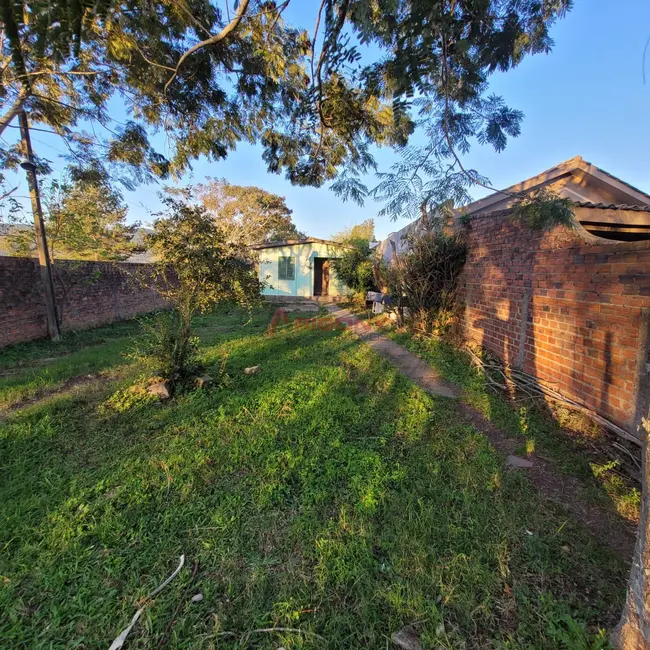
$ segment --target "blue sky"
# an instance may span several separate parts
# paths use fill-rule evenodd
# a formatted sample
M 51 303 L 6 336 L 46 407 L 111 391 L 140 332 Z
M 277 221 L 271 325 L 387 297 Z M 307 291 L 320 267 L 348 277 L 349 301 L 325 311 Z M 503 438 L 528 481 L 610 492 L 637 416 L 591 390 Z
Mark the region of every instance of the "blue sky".
M 528 58 L 515 70 L 492 76 L 491 91 L 503 96 L 508 104 L 523 111 L 525 115 L 521 137 L 510 141 L 505 151 L 499 154 L 487 147 L 476 146 L 464 159 L 464 163 L 487 176 L 495 187 L 504 187 L 578 155 L 650 193 L 650 45 L 646 57 L 646 83 L 643 79 L 643 53 L 650 34 L 650 2 L 646 0 L 576 0 L 574 9 L 553 27 L 554 48 L 552 53 Z M 363 207 L 341 201 L 327 188 L 295 188 L 282 177 L 267 173 L 258 147 L 242 145 L 225 160 L 217 163 L 198 160 L 184 182 L 202 181 L 205 176 L 223 177 L 235 184 L 256 185 L 285 197 L 298 227 L 312 236 L 326 238 L 346 226 L 376 215 L 381 206 L 371 201 Z M 159 208 L 158 187 L 150 185 L 125 194 L 131 220 L 151 221 L 150 214 Z M 288 22 L 311 28 L 317 2 L 295 0 L 285 15 Z M 64 146 L 45 135 L 33 133 L 34 149 L 41 155 L 52 158 Z M 406 224 L 376 218 L 376 233 L 380 238 Z M 389 149 L 376 152 L 380 170 L 387 170 L 396 156 Z M 473 193 L 477 199 L 488 192 L 478 187 Z M 26 193 L 23 181 L 20 193 Z

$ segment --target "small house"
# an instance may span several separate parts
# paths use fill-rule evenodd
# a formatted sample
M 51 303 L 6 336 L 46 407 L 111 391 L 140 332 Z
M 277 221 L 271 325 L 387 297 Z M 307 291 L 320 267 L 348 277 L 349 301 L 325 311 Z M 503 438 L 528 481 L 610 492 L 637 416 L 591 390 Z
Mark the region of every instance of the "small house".
M 263 244 L 252 246 L 258 255 L 258 267 L 259 279 L 266 285 L 262 293 L 268 297 L 297 297 L 317 299 L 334 299 L 345 296 L 349 290 L 336 276 L 331 261 L 340 256 L 348 246 L 336 242 L 314 238 Z

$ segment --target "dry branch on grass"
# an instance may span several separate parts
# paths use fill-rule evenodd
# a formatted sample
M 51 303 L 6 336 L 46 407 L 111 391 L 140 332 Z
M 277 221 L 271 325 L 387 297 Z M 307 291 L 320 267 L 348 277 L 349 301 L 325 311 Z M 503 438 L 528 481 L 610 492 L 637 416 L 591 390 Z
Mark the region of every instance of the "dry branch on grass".
M 474 365 L 478 367 L 484 374 L 490 386 L 506 391 L 510 391 L 514 388 L 529 395 L 533 394 L 538 396 L 542 396 L 549 400 L 585 414 L 589 419 L 622 438 L 637 445 L 641 446 L 641 441 L 621 427 L 580 403 L 565 396 L 548 386 L 541 380 L 521 370 L 505 366 L 494 360 L 486 360 L 474 352 L 470 347 L 465 347 Z M 495 379 L 492 373 L 497 373 L 505 379 L 505 384 Z

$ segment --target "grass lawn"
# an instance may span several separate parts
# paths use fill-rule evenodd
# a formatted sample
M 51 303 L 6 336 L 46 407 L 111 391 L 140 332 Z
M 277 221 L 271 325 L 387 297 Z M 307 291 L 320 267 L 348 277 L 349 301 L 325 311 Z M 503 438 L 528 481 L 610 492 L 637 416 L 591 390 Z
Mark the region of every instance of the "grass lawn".
M 34 343 L 3 351 L 0 363 L 0 405 L 14 405 L 0 421 L 0 645 L 4 648 L 106 648 L 134 614 L 140 600 L 170 574 L 184 553 L 188 563 L 179 575 L 149 606 L 128 639 L 125 648 L 388 648 L 390 635 L 408 623 L 417 626 L 423 648 L 564 648 L 572 650 L 606 647 L 603 629 L 613 624 L 622 606 L 627 566 L 558 507 L 540 500 L 521 471 L 509 470 L 481 432 L 459 422 L 453 401 L 428 396 L 347 332 L 286 328 L 264 335 L 271 312 L 261 309 L 250 322 L 239 312 L 217 313 L 198 322 L 204 365 L 214 377 L 226 371 L 216 388 L 183 394 L 163 404 L 140 399 L 128 389 L 143 370 L 122 357 L 136 328 L 129 323 L 74 335 L 61 344 Z M 260 364 L 260 375 L 243 375 L 244 367 Z M 75 385 L 70 378 L 90 373 L 96 378 Z
M 614 507 L 619 514 L 634 525 L 638 523 L 640 512 L 640 484 L 620 472 L 620 461 L 604 455 L 602 451 L 609 448 L 610 441 L 599 427 L 582 415 L 564 407 L 555 407 L 552 412 L 539 400 L 522 400 L 514 405 L 503 396 L 495 394 L 483 376 L 472 367 L 468 358 L 440 339 L 434 338 L 415 338 L 403 330 L 386 332 L 392 339 L 408 348 L 438 370 L 442 376 L 460 386 L 463 391 L 463 400 L 507 433 L 521 438 L 520 453 L 539 452 L 551 457 L 556 465 L 568 474 L 579 478 L 584 483 L 581 492 L 584 498 L 605 507 Z M 631 445 L 631 449 L 640 458 L 639 449 Z

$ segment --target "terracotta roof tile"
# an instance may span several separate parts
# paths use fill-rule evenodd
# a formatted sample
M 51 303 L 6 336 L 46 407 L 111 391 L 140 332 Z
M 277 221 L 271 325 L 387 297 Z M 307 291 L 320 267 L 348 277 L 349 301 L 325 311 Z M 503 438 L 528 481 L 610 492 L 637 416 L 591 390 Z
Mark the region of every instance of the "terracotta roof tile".
M 619 204 L 611 203 L 609 204 L 601 202 L 597 203 L 585 201 L 573 201 L 573 205 L 581 207 L 597 209 L 623 210 L 645 212 L 650 212 L 650 205 L 637 205 Z

